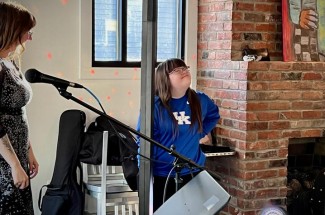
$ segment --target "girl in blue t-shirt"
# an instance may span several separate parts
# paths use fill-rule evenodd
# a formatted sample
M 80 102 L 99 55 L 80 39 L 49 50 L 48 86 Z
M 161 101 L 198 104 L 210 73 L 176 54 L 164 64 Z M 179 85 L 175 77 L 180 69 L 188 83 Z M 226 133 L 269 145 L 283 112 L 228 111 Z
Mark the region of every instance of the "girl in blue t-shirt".
M 173 148 L 180 154 L 196 163 L 200 166 L 204 166 L 206 157 L 199 147 L 199 140 L 209 133 L 216 125 L 220 117 L 218 107 L 208 96 L 201 92 L 196 92 L 190 88 L 191 80 L 191 74 L 187 65 L 180 59 L 168 59 L 158 65 L 155 74 L 155 91 L 154 118 L 153 139 L 168 148 Z M 168 175 L 170 178 L 167 185 L 165 201 L 175 193 L 175 169 L 173 163 L 176 158 L 157 146 L 153 146 L 152 157 L 155 161 L 153 165 L 153 204 L 154 211 L 162 205 L 165 185 Z M 192 176 L 198 173 L 199 169 L 188 168 L 186 165 L 178 172 L 182 179 L 180 186 L 184 186 L 187 182 L 191 180 Z

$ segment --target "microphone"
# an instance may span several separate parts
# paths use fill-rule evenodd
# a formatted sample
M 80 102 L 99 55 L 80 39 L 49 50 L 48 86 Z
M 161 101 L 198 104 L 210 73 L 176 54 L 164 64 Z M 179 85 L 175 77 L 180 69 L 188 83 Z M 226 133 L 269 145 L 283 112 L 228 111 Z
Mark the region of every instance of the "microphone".
M 71 82 L 58 78 L 48 75 L 42 73 L 37 70 L 32 68 L 33 69 L 28 69 L 25 74 L 25 77 L 28 82 L 33 83 L 48 83 L 53 85 L 57 87 L 66 88 L 70 86 L 70 87 L 79 88 L 85 88 L 81 85 L 76 83 Z

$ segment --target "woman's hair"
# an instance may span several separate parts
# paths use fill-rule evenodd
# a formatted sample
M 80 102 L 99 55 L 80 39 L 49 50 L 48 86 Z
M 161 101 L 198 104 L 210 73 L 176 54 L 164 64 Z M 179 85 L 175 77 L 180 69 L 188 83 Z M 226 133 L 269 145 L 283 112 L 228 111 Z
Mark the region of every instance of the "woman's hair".
M 25 51 L 22 42 L 22 38 L 26 32 L 33 28 L 36 24 L 36 20 L 34 16 L 23 6 L 17 3 L 11 2 L 0 2 L 0 51 L 8 50 L 13 44 L 18 43 L 20 44 L 22 48 L 21 52 Z
M 174 128 L 177 128 L 177 122 L 171 110 L 170 103 L 169 103 L 172 97 L 171 92 L 171 84 L 170 80 L 169 75 L 175 68 L 180 67 L 185 67 L 187 66 L 183 60 L 176 58 L 172 58 L 165 61 L 159 64 L 156 70 L 155 75 L 155 95 L 160 98 L 162 104 L 166 109 L 173 120 L 174 124 Z M 194 125 L 198 124 L 198 129 L 201 133 L 203 129 L 201 113 L 201 105 L 198 97 L 195 91 L 190 88 L 189 87 L 187 91 L 188 101 L 190 106 L 191 112 L 191 123 L 190 127 L 193 128 Z

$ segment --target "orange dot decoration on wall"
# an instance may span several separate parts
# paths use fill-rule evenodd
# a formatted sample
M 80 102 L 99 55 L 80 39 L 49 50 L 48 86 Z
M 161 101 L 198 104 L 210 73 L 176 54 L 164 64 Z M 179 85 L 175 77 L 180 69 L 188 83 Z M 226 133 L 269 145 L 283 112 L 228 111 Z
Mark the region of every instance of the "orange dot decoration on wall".
M 61 0 L 62 5 L 66 5 L 67 4 L 69 0 Z
M 89 97 L 88 102 L 92 103 L 94 101 L 91 97 L 90 99 Z
M 47 58 L 48 60 L 52 60 L 52 56 L 53 57 L 51 52 L 48 52 L 47 54 Z
M 119 76 L 119 73 L 116 69 L 114 72 L 114 76 Z
M 95 69 L 91 68 L 89 72 L 90 72 L 91 75 L 95 75 Z
M 56 75 L 57 77 L 62 78 L 64 76 L 63 72 L 57 72 Z
M 137 80 L 139 78 L 137 76 L 138 68 L 133 68 L 134 72 L 133 76 L 133 80 Z

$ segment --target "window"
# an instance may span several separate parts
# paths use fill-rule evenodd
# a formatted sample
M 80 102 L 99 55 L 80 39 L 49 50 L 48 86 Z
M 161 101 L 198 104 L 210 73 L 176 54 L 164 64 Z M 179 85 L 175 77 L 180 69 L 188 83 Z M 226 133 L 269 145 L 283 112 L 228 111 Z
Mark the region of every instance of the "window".
M 96 66 L 92 65 L 93 57 L 93 49 L 92 45 L 93 37 L 92 31 L 93 27 L 93 13 L 92 7 L 93 1 L 83 0 L 79 0 L 79 16 L 80 22 L 79 31 L 80 29 L 79 38 L 79 77 L 83 80 L 123 80 L 140 80 L 141 76 L 141 72 L 140 65 L 130 66 L 119 65 L 119 66 L 112 64 L 109 66 L 101 65 L 103 66 Z M 183 0 L 186 1 L 185 10 L 185 20 L 183 20 L 184 26 L 184 38 L 177 42 L 179 43 L 183 43 L 183 54 L 180 55 L 191 68 L 192 76 L 192 84 L 195 88 L 196 84 L 197 51 L 197 35 L 198 5 L 198 1 Z M 115 27 L 113 22 L 107 21 L 107 29 Z M 158 37 L 157 45 L 158 47 L 161 42 Z M 130 64 L 137 64 L 138 62 L 129 61 Z M 115 0 L 114 2 L 120 3 L 123 0 Z M 158 59 L 162 58 L 158 53 Z M 102 42 L 109 42 L 102 39 Z M 178 47 L 181 44 L 177 44 Z M 179 0 L 172 0 L 177 1 Z
M 141 57 L 142 27 L 142 0 L 93 0 L 93 39 L 92 37 L 93 48 L 92 65 L 96 67 L 107 67 L 111 66 L 124 67 L 129 67 L 140 66 Z M 158 0 L 157 42 L 157 61 L 159 62 L 172 57 L 184 58 L 185 10 L 185 0 Z

